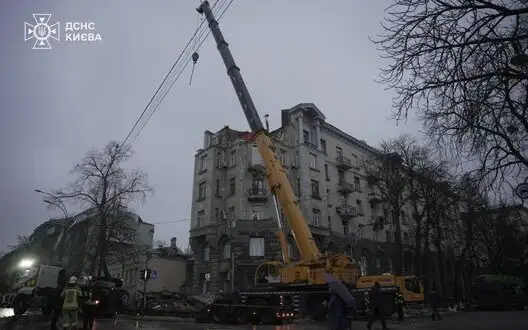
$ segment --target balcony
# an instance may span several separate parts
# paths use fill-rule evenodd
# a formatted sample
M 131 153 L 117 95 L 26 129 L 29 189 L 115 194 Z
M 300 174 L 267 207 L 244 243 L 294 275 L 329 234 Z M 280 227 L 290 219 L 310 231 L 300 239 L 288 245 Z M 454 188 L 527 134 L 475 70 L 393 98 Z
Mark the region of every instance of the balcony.
M 336 158 L 336 167 L 342 170 L 347 170 L 351 168 L 352 168 L 352 166 L 351 159 L 346 157 L 342 155 L 338 155 Z
M 349 205 L 345 204 L 345 205 L 336 206 L 336 213 L 344 220 L 348 220 L 358 216 L 356 207 Z
M 356 191 L 357 190 L 354 184 L 350 183 L 345 180 L 339 180 L 338 185 L 338 191 L 343 194 L 348 194 Z
M 369 193 L 367 199 L 368 197 L 368 202 L 372 204 L 377 204 L 381 203 L 381 197 L 374 193 Z
M 316 150 L 318 150 L 317 146 L 316 144 L 306 140 L 302 143 L 305 145 Z
M 250 201 L 259 202 L 263 202 L 267 201 L 268 195 L 267 196 L 267 191 L 265 188 L 261 187 L 252 187 L 248 189 L 248 200 Z

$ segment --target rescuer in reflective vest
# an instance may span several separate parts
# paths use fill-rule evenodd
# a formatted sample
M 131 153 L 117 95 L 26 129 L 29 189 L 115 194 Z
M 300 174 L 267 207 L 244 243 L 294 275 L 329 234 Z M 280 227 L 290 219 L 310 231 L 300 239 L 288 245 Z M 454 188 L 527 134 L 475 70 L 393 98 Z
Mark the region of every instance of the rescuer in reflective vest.
M 63 299 L 62 311 L 62 315 L 64 320 L 63 325 L 64 329 L 75 329 L 77 328 L 79 309 L 79 303 L 81 299 L 83 294 L 81 290 L 77 285 L 77 278 L 73 276 L 69 278 L 68 284 L 61 294 L 61 298 Z
M 401 293 L 400 289 L 398 287 L 398 291 L 395 294 L 394 298 L 394 302 L 398 315 L 398 319 L 399 321 L 403 321 L 404 319 L 403 306 L 405 301 L 403 296 Z

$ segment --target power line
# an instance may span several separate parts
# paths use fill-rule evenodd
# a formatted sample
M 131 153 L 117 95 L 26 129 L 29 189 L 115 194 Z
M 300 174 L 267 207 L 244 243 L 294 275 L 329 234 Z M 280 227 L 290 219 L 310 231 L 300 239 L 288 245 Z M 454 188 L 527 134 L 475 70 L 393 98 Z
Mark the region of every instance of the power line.
M 203 24 L 207 21 L 202 19 L 202 21 L 187 44 L 178 57 L 176 61 L 171 68 L 139 117 L 121 145 L 120 149 L 131 147 L 143 129 L 174 84 L 180 77 L 192 59 L 191 58 L 191 54 L 199 49 L 210 33 L 210 30 Z M 234 0 L 230 0 L 218 17 L 218 21 L 221 19 Z M 184 63 L 180 70 L 175 69 L 185 56 L 186 55 L 188 59 Z M 214 3 L 212 10 L 221 2 L 225 3 L 229 0 L 219 0 Z M 195 45 L 200 38 L 201 40 L 196 47 L 188 48 L 194 42 Z M 216 14 L 221 11 L 223 4 L 218 7 Z

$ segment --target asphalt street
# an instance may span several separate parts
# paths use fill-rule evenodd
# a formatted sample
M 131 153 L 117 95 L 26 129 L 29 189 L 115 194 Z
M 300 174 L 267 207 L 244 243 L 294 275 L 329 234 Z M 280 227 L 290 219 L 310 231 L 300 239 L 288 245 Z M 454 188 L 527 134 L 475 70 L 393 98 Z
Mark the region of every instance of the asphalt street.
M 427 318 L 410 319 L 401 324 L 395 321 L 389 321 L 389 329 L 397 330 L 401 329 L 412 330 L 424 329 L 433 330 L 463 330 L 472 329 L 492 330 L 504 328 L 510 330 L 526 330 L 528 323 L 528 311 L 518 312 L 504 311 L 506 312 L 476 312 L 458 313 L 454 315 L 445 315 L 441 321 L 433 321 Z M 126 330 L 141 329 L 164 330 L 174 329 L 197 330 L 249 329 L 260 330 L 327 330 L 327 325 L 323 323 L 311 323 L 280 326 L 237 326 L 206 324 L 196 324 L 188 322 L 169 322 L 137 321 L 125 319 L 117 319 L 115 320 L 99 320 L 94 326 L 94 330 L 112 330 L 117 329 Z M 49 329 L 49 323 L 43 316 L 21 317 L 16 323 L 9 317 L 0 320 L 1 329 L 34 329 L 38 330 Z M 366 329 L 366 323 L 358 321 L 353 323 L 353 329 Z M 381 329 L 380 324 L 375 324 L 372 329 Z M 7 327 L 8 319 L 13 322 Z

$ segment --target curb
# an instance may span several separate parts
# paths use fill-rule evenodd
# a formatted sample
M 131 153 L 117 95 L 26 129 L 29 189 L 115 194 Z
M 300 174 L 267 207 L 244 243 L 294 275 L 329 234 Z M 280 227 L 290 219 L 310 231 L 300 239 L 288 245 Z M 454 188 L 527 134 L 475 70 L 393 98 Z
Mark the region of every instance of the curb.
M 179 323 L 196 323 L 194 318 L 170 317 L 172 316 L 143 316 L 123 315 L 117 315 L 116 320 L 123 319 L 128 320 L 139 321 L 156 322 Z

